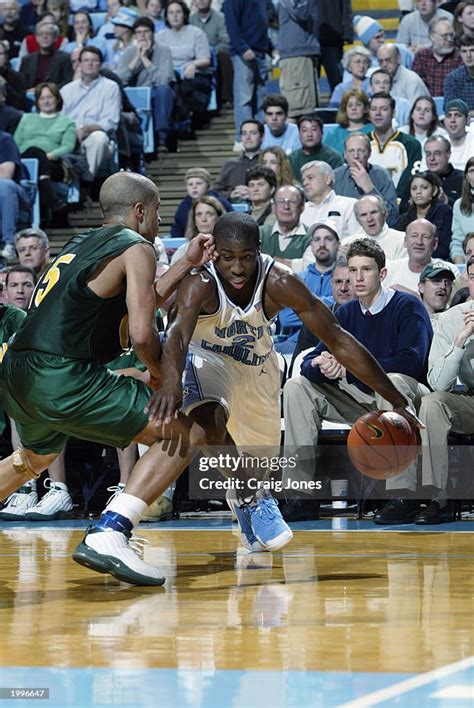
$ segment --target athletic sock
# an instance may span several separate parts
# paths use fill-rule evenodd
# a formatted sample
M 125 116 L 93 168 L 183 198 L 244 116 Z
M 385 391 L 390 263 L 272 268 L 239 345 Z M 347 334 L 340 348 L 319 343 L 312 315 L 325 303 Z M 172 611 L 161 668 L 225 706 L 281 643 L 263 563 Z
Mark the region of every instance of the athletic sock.
M 108 512 L 115 512 L 128 519 L 131 523 L 132 527 L 138 524 L 141 518 L 148 506 L 148 504 L 136 496 L 123 492 L 114 498 L 106 508 L 104 514 Z

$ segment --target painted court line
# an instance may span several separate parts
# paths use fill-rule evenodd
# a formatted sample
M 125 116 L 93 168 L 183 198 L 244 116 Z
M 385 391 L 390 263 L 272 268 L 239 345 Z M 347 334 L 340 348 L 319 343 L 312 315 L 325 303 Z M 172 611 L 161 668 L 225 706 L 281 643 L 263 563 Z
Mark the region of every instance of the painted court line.
M 461 660 L 405 680 L 399 683 L 376 691 L 367 695 L 345 703 L 339 704 L 339 708 L 367 708 L 397 697 L 426 685 L 440 680 L 457 672 L 465 670 L 474 666 L 474 655 Z

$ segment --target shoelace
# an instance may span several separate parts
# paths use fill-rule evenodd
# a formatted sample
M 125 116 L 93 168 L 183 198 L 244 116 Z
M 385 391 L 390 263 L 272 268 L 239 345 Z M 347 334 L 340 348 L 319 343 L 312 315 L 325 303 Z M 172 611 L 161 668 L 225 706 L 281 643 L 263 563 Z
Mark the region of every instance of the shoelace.
M 106 506 L 108 506 L 114 498 L 115 498 L 123 491 L 124 487 L 125 486 L 116 485 L 114 485 L 107 488 L 107 491 L 112 492 L 112 493 L 108 500 L 107 501 Z
M 143 560 L 145 547 L 150 544 L 149 540 L 143 537 L 132 534 L 129 540 L 129 547 Z

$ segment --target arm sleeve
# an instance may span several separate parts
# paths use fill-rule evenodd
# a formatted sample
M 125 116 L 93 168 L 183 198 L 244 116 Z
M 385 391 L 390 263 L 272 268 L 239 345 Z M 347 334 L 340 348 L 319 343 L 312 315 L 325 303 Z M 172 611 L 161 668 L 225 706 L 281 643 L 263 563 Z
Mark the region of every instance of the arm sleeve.
M 409 46 L 411 43 L 411 36 L 409 28 L 409 24 L 407 21 L 408 16 L 403 18 L 400 22 L 395 41 L 396 43 L 400 43 Z
M 56 157 L 62 157 L 73 152 L 74 152 L 77 137 L 76 136 L 76 126 L 74 122 L 70 119 L 62 135 L 60 147 L 50 152 Z
M 119 86 L 114 81 L 111 86 L 107 86 L 107 101 L 105 102 L 105 106 L 100 119 L 98 122 L 105 132 L 114 131 L 116 130 L 120 119 L 121 99 Z
M 452 232 L 452 237 L 450 245 L 450 255 L 452 259 L 457 256 L 464 258 L 464 252 L 462 247 L 463 241 L 466 235 L 463 230 L 460 218 L 460 200 L 457 200 L 454 205 L 453 209 Z
M 386 373 L 396 373 L 405 374 L 417 380 L 423 379 L 426 369 L 426 364 L 433 334 L 431 326 L 413 307 L 410 311 L 405 307 L 404 312 L 400 314 L 397 341 L 397 349 L 393 356 L 377 359 Z
M 243 38 L 240 32 L 239 24 L 239 19 L 240 15 L 244 10 L 239 0 L 226 0 L 223 7 L 227 31 L 229 35 L 231 46 L 235 53 L 241 55 L 250 48 L 246 41 Z
M 428 376 L 428 381 L 433 390 L 444 391 L 448 391 L 452 389 L 456 383 L 461 361 L 463 357 L 465 350 L 453 344 L 453 335 L 449 330 L 453 327 L 447 327 L 447 318 L 440 318 L 436 332 L 434 336 L 429 355 Z

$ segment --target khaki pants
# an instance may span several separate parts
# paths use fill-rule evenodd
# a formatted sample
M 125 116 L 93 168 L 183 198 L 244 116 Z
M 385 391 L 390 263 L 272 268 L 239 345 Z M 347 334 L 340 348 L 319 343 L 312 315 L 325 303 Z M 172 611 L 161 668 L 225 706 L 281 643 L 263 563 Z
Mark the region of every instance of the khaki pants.
M 281 94 L 285 96 L 289 104 L 289 111 L 288 115 L 293 118 L 306 113 L 311 113 L 319 104 L 319 96 L 315 57 L 291 57 L 293 58 L 281 59 L 279 64 L 281 73 L 279 82 Z
M 114 153 L 114 143 L 105 132 L 97 130 L 91 133 L 81 144 L 81 151 L 85 154 L 90 174 L 95 178 L 101 167 L 106 161 L 110 161 Z

